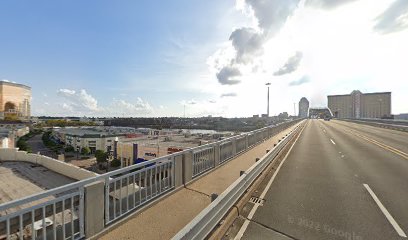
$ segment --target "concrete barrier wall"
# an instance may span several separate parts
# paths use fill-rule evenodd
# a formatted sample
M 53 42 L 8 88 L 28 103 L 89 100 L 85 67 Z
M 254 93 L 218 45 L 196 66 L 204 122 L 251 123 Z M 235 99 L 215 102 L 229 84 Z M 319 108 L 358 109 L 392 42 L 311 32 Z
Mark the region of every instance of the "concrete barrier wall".
M 81 180 L 86 179 L 92 177 L 99 176 L 95 173 L 78 167 L 46 156 L 36 154 L 28 153 L 24 151 L 18 151 L 18 148 L 0 148 L 0 161 L 19 161 L 32 163 L 41 165 L 48 169 L 60 174 L 77 180 Z

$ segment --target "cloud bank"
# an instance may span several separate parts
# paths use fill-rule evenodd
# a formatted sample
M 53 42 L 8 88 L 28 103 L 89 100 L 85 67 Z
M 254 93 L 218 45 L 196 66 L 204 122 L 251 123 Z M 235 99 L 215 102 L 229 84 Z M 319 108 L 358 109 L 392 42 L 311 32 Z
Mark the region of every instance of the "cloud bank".
M 401 31 L 408 28 L 408 0 L 396 0 L 381 14 L 376 18 L 376 23 L 374 27 L 374 30 L 382 34 L 387 34 Z

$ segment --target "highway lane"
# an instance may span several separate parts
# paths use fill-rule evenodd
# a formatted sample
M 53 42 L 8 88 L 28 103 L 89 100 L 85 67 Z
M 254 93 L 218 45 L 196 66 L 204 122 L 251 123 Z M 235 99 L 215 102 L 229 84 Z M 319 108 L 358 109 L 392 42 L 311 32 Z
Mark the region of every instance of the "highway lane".
M 368 137 L 394 147 L 408 154 L 408 146 L 407 139 L 408 133 L 406 132 L 382 128 L 361 124 L 343 121 L 338 121 L 334 120 L 330 121 L 330 125 L 340 125 L 337 127 L 344 127 L 341 129 L 356 131 Z
M 338 144 L 349 150 L 347 154 L 354 157 L 359 156 L 358 161 L 351 161 L 350 166 L 362 180 L 367 183 L 372 183 L 371 186 L 377 194 L 381 195 L 381 201 L 393 215 L 398 221 L 401 226 L 405 226 L 405 233 L 408 234 L 408 208 L 406 207 L 408 200 L 408 170 L 407 166 L 408 162 L 408 133 L 385 129 L 382 132 L 382 138 L 369 132 L 365 126 L 361 126 L 361 130 L 357 130 L 357 134 L 367 136 L 355 142 L 357 144 L 350 147 L 350 143 L 355 143 L 351 140 L 357 138 L 351 133 L 347 131 L 351 128 L 348 124 L 344 125 L 338 124 L 343 122 L 332 121 L 334 122 L 322 122 L 323 128 L 327 130 L 330 135 L 344 136 L 344 138 L 338 138 Z M 373 143 L 371 139 L 375 139 L 382 144 L 393 149 L 403 149 L 402 155 L 398 152 L 391 151 L 386 148 L 380 147 L 376 144 L 377 141 Z M 366 152 L 371 154 L 364 154 Z M 358 153 L 363 152 L 363 154 Z
M 248 227 L 244 233 L 242 239 L 354 239 L 405 239 L 404 234 L 408 233 L 408 209 L 406 204 L 408 200 L 408 160 L 393 152 L 355 135 L 356 131 L 360 134 L 370 134 L 366 129 L 361 130 L 357 127 L 350 133 L 350 127 L 334 121 L 326 122 L 319 120 L 309 120 L 304 130 L 288 156 L 285 160 L 264 198 L 264 205 L 258 207 Z M 408 142 L 408 134 L 400 136 L 396 138 L 384 130 L 386 144 L 393 144 L 397 142 Z

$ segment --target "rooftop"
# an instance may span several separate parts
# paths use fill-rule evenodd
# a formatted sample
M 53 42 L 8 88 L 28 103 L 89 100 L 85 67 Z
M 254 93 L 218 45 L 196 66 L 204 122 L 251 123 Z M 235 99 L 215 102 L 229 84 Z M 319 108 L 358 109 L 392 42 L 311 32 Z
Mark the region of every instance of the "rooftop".
M 42 166 L 24 162 L 9 162 L 0 162 L 0 204 L 25 197 L 34 194 L 50 189 L 54 188 L 74 182 L 75 180 L 72 179 L 54 172 Z M 5 213 L 0 212 L 0 216 Z
M 14 82 L 10 82 L 2 80 L 0 81 L 0 85 L 6 85 L 11 86 L 20 87 L 24 88 L 28 90 L 31 90 L 31 87 L 21 84 L 16 83 Z
M 136 133 L 136 129 L 135 128 L 123 127 L 87 127 L 85 128 L 81 127 L 79 128 L 58 128 L 54 129 L 54 131 L 68 135 L 77 136 L 115 136 L 127 134 L 132 133 Z
M 373 92 L 371 93 L 360 93 L 364 95 L 380 94 L 391 94 L 391 92 Z M 332 97 L 345 96 L 351 96 L 351 94 L 356 91 L 361 92 L 357 90 L 354 90 L 353 92 L 349 94 L 344 94 L 332 95 L 328 95 L 328 97 Z

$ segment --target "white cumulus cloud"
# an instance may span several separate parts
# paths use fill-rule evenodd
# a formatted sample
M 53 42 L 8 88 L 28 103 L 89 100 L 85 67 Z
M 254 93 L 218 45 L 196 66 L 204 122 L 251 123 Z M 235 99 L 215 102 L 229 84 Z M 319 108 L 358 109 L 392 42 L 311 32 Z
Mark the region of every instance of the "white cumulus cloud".
M 57 95 L 63 98 L 64 98 L 65 102 L 66 109 L 70 109 L 72 111 L 80 113 L 95 112 L 99 110 L 97 101 L 94 97 L 87 93 L 85 89 L 82 89 L 78 91 L 67 89 L 60 89 L 57 91 Z M 69 106 L 69 108 L 66 107 Z
M 135 102 L 130 102 L 120 99 L 113 99 L 112 103 L 111 103 L 105 111 L 107 115 L 120 116 L 126 115 L 127 116 L 132 116 L 136 117 L 142 115 L 143 116 L 151 114 L 154 110 L 152 106 L 146 101 L 145 102 L 142 98 L 138 97 Z

